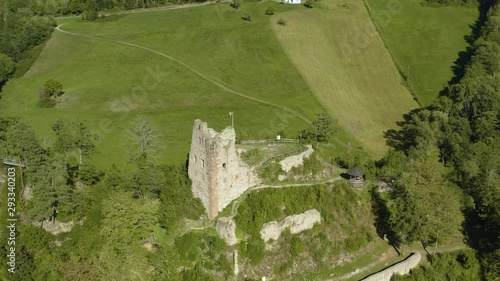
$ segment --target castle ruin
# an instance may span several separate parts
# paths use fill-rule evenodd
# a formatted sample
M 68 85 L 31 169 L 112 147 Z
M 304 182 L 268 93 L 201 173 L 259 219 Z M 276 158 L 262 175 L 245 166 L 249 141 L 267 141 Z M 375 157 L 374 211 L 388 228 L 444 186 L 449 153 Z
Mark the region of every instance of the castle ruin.
M 195 197 L 200 198 L 207 211 L 209 219 L 214 219 L 218 213 L 232 201 L 240 196 L 249 188 L 259 183 L 259 179 L 254 174 L 250 168 L 239 156 L 236 150 L 235 140 L 236 136 L 234 128 L 229 127 L 218 133 L 211 128 L 208 128 L 207 123 L 197 119 L 194 124 L 191 143 L 191 147 L 189 155 L 188 174 L 192 182 L 192 191 Z

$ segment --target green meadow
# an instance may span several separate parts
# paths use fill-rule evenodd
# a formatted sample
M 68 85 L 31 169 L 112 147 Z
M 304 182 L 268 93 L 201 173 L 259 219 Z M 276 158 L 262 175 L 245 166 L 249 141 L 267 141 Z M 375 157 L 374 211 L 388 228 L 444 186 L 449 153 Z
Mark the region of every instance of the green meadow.
M 227 4 L 218 4 L 182 9 L 108 16 L 95 22 L 86 22 L 77 18 L 59 19 L 60 29 L 55 31 L 32 68 L 22 77 L 14 79 L 5 85 L 0 103 L 0 115 L 5 116 L 20 116 L 34 126 L 48 147 L 52 141 L 51 124 L 57 119 L 86 119 L 99 135 L 98 153 L 93 156 L 93 163 L 102 167 L 125 162 L 124 144 L 127 140 L 125 132 L 139 115 L 152 119 L 162 138 L 162 146 L 158 159 L 160 163 L 180 163 L 185 161 L 189 149 L 193 120 L 198 118 L 208 122 L 210 127 L 220 130 L 230 124 L 228 112 L 235 112 L 235 128 L 240 139 L 268 138 L 280 133 L 293 138 L 319 113 L 326 110 L 338 120 L 343 130 L 333 142 L 334 150 L 341 151 L 353 135 L 358 148 L 360 143 L 372 156 L 379 157 L 387 150 L 382 132 L 395 127 L 402 114 L 418 106 L 402 83 L 399 73 L 384 43 L 374 28 L 363 1 L 351 1 L 348 7 L 341 6 L 342 1 L 325 0 L 311 10 L 299 5 L 282 5 L 275 2 L 243 3 L 240 9 L 233 9 Z M 461 19 L 456 28 L 450 18 L 439 19 L 436 8 L 421 7 L 411 1 L 404 3 L 402 11 L 394 14 L 390 23 L 381 27 L 383 36 L 399 66 L 410 63 L 410 83 L 420 101 L 427 105 L 451 76 L 451 64 L 465 45 L 463 38 L 477 13 L 471 8 L 442 8 L 453 16 Z M 55 108 L 45 109 L 37 107 L 38 93 L 47 79 L 56 79 L 64 85 L 64 98 Z M 383 8 L 386 0 L 371 0 L 370 4 L 374 10 Z M 412 27 L 411 22 L 420 14 L 424 20 Z M 427 38 L 411 44 L 416 40 L 402 39 L 410 36 Z M 271 6 L 276 15 L 268 16 L 263 12 Z M 280 17 L 287 22 L 284 26 L 276 24 Z M 251 16 L 250 22 L 241 18 Z
M 246 4 L 247 9 L 235 10 L 226 5 L 214 5 L 178 10 L 111 16 L 104 21 L 90 23 L 75 19 L 64 20 L 61 30 L 93 36 L 86 37 L 55 31 L 38 59 L 29 72 L 22 77 L 9 82 L 4 88 L 0 105 L 0 114 L 7 116 L 21 116 L 35 127 L 48 143 L 52 141 L 51 125 L 57 118 L 70 119 L 87 119 L 100 136 L 98 152 L 93 161 L 100 166 L 108 166 L 112 163 L 121 163 L 125 160 L 122 148 L 126 140 L 125 131 L 137 116 L 146 116 L 154 122 L 162 138 L 163 148 L 158 158 L 161 163 L 179 163 L 185 161 L 189 149 L 193 120 L 199 118 L 208 122 L 211 127 L 219 130 L 231 124 L 228 115 L 229 111 L 235 112 L 235 127 L 241 139 L 270 137 L 281 131 L 292 137 L 320 112 L 324 110 L 283 51 L 268 23 L 268 18 L 263 14 L 268 5 Z M 38 91 L 47 79 L 56 79 L 63 84 L 65 92 L 62 102 L 52 109 L 37 108 Z M 252 12 L 252 23 L 245 22 L 240 18 L 246 12 Z M 276 4 L 276 10 L 291 8 Z M 141 47 L 121 43 L 116 40 L 137 44 Z
M 316 8 L 300 11 L 291 11 L 280 15 L 286 22 L 286 26 L 274 25 L 272 26 L 284 49 L 318 99 L 345 130 L 354 135 L 374 157 L 381 157 L 387 150 L 383 132 L 396 126 L 396 122 L 402 119 L 403 114 L 418 106 L 407 89 L 402 84 L 401 78 L 388 51 L 372 23 L 364 2 L 359 0 L 349 1 L 349 7 L 343 7 L 342 1 L 320 1 Z
M 422 6 L 420 0 L 393 1 L 389 0 L 367 0 L 372 11 L 372 15 L 380 31 L 382 36 L 400 69 L 408 79 L 408 86 L 423 106 L 429 105 L 445 87 L 454 74 L 452 68 L 458 57 L 459 52 L 465 51 L 468 44 L 464 38 L 471 34 L 471 29 L 478 17 L 478 10 L 474 7 L 446 6 L 432 7 Z

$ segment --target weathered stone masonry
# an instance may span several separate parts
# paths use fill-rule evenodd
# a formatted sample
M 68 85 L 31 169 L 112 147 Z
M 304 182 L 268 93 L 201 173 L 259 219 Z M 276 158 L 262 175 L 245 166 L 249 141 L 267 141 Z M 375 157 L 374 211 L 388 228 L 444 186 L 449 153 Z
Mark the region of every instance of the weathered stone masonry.
M 258 184 L 259 180 L 253 173 L 249 166 L 243 162 L 237 153 L 235 143 L 235 129 L 228 127 L 218 134 L 215 130 L 208 128 L 207 123 L 200 120 L 195 120 L 192 136 L 189 158 L 188 173 L 192 183 L 192 191 L 195 197 L 200 198 L 207 211 L 209 219 L 215 218 L 219 212 L 233 200 L 239 197 L 248 188 Z

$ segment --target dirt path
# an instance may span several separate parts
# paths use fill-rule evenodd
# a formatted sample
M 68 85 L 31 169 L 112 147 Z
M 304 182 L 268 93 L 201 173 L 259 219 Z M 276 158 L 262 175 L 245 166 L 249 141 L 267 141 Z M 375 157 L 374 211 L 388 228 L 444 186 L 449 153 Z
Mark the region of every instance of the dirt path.
M 296 111 L 292 109 L 275 104 L 264 100 L 258 99 L 237 91 L 229 88 L 200 72 L 189 65 L 178 59 L 166 54 L 161 52 L 144 46 L 123 41 L 81 34 L 71 32 L 60 29 L 63 25 L 63 24 L 56 26 L 56 30 L 63 33 L 71 35 L 76 36 L 93 39 L 108 41 L 114 43 L 125 45 L 132 47 L 141 49 L 158 55 L 168 59 L 180 65 L 190 71 L 194 73 L 203 79 L 218 87 L 227 92 L 244 98 L 259 103 L 279 109 L 289 113 L 299 118 L 307 123 L 312 123 L 309 119 Z

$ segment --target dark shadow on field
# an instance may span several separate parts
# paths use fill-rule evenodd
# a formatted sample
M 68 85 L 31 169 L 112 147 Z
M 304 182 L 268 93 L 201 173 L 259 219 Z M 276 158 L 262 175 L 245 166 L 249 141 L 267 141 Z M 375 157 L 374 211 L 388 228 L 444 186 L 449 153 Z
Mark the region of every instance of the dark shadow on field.
M 470 34 L 464 36 L 464 40 L 469 44 L 465 51 L 459 52 L 458 57 L 451 66 L 454 76 L 448 81 L 448 85 L 444 89 L 440 91 L 439 96 L 447 96 L 449 91 L 450 86 L 454 85 L 459 83 L 465 73 L 465 69 L 474 54 L 475 50 L 474 45 L 475 41 L 480 37 L 481 31 L 485 24 L 487 19 L 487 15 L 493 1 L 483 0 L 479 2 L 479 16 L 475 23 L 469 26 L 471 30 Z
M 414 126 L 406 126 L 414 123 L 413 116 L 417 116 L 420 111 L 431 109 L 429 108 L 418 108 L 408 112 L 403 115 L 403 120 L 396 122 L 399 128 L 397 129 L 390 129 L 384 132 L 384 136 L 387 145 L 397 150 L 405 152 L 411 147 L 417 145 L 415 138 L 418 134 L 415 130 Z
M 350 176 L 346 173 L 341 173 L 340 176 L 341 177 L 347 180 L 351 179 L 350 178 Z
M 3 93 L 2 90 L 3 92 L 3 87 L 4 87 L 7 81 L 2 81 L 4 82 L 0 82 L 0 101 L 2 98 Z
M 394 231 L 390 229 L 389 220 L 390 212 L 386 205 L 386 201 L 381 197 L 379 192 L 377 191 L 377 187 L 375 187 L 370 190 L 372 210 L 375 220 L 374 226 L 376 227 L 376 231 L 380 238 L 385 239 L 395 250 L 400 256 L 401 252 L 397 249 L 401 246 L 401 242 Z

